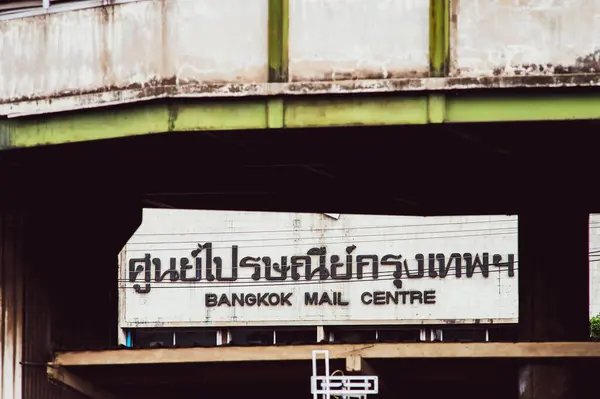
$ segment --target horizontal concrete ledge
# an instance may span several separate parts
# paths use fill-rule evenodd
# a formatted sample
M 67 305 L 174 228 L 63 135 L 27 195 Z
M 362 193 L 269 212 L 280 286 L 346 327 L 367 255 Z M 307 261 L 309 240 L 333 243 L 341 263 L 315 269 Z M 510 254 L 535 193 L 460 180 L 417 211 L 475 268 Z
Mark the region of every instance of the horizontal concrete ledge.
M 78 111 L 0 120 L 0 149 L 19 148 L 173 132 L 243 130 L 288 128 L 416 125 L 450 123 L 587 120 L 600 119 L 600 93 L 566 93 L 550 95 L 544 93 L 516 94 L 490 90 L 483 93 L 464 92 L 451 94 L 437 93 L 406 93 L 332 96 L 328 95 L 207 99 L 167 100 L 160 102 L 142 103 Z
M 67 352 L 57 353 L 52 366 L 85 366 L 108 365 L 147 364 L 266 361 L 301 360 L 311 360 L 312 349 L 329 350 L 331 359 L 345 359 L 350 356 L 360 356 L 365 359 L 422 358 L 438 359 L 449 358 L 489 358 L 508 359 L 531 358 L 600 358 L 600 342 L 555 342 L 551 343 L 437 343 L 379 344 L 344 345 L 286 346 L 254 347 L 175 348 L 157 349 L 144 349 Z
M 585 74 L 530 76 L 502 76 L 417 78 L 374 79 L 360 80 L 272 82 L 243 83 L 229 82 L 179 82 L 175 83 L 158 81 L 135 85 L 131 87 L 108 87 L 91 90 L 72 91 L 36 97 L 13 99 L 0 99 L 0 115 L 12 118 L 16 117 L 82 110 L 162 99 L 210 99 L 321 95 L 347 95 L 389 93 L 404 94 L 444 93 L 449 94 L 472 90 L 590 88 L 600 86 L 600 74 Z

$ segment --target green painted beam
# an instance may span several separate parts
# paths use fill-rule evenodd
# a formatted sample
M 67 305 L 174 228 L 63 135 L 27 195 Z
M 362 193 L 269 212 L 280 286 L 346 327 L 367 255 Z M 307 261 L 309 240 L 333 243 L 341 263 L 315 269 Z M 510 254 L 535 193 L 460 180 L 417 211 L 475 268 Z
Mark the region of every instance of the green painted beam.
M 543 95 L 544 94 L 529 95 L 496 96 L 474 95 L 446 96 L 446 122 L 501 122 L 534 121 L 556 121 L 600 119 L 600 93 L 583 94 Z
M 285 104 L 285 127 L 291 128 L 314 127 L 371 126 L 418 124 L 427 124 L 427 108 L 428 100 L 427 96 L 412 96 L 396 96 L 390 97 L 386 96 L 368 97 L 343 96 L 330 98 L 299 97 L 288 99 Z
M 0 121 L 0 149 L 18 148 L 171 132 L 237 130 L 280 128 L 403 125 L 472 122 L 491 122 L 600 119 L 600 93 L 589 93 L 553 95 L 510 95 L 501 93 L 476 94 L 463 92 L 451 95 L 435 94 L 415 94 L 399 93 L 394 95 L 257 97 L 244 99 L 190 100 L 94 109 L 89 110 L 11 119 Z
M 288 48 L 289 16 L 289 0 L 269 0 L 268 21 L 268 50 L 269 82 L 286 82 L 288 79 L 288 67 L 289 63 Z
M 267 127 L 268 109 L 266 99 L 254 100 L 233 100 L 188 102 L 186 103 L 141 105 L 132 107 L 99 109 L 34 117 L 27 117 L 0 121 L 0 148 L 16 148 L 86 141 L 160 133 L 208 130 L 212 131 L 246 129 L 262 129 Z
M 450 17 L 450 0 L 430 0 L 429 40 L 429 49 L 430 75 L 433 77 L 440 77 L 447 76 L 449 72 L 450 56 L 450 28 L 451 24 Z

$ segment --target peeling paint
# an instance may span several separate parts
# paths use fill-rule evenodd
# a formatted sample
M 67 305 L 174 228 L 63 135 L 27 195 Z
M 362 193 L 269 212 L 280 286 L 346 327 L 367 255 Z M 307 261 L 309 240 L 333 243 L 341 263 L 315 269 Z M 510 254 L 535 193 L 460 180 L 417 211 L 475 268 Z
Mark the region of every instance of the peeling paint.
M 429 2 L 425 0 L 379 1 L 375 3 L 371 0 L 342 0 L 334 1 L 292 0 L 290 4 L 289 58 L 292 81 L 340 80 L 353 79 L 378 79 L 420 76 L 426 76 L 429 71 Z
M 175 104 L 169 104 L 168 109 L 168 131 L 170 132 L 175 131 L 175 124 L 178 118 L 179 114 L 179 109 L 177 105 Z
M 292 74 L 291 79 L 292 82 L 338 81 L 361 80 L 391 79 L 414 78 L 423 78 L 429 76 L 429 71 L 425 69 L 418 70 L 410 69 L 401 69 L 389 70 L 383 66 L 378 66 L 376 62 L 370 62 L 366 61 L 365 64 L 373 64 L 369 66 L 359 67 L 352 63 L 337 63 L 333 68 L 331 62 L 327 61 L 322 61 L 318 62 L 296 62 L 295 67 L 301 71 L 311 71 L 309 75 L 303 74 Z
M 48 96 L 14 98 L 0 101 L 0 114 L 12 118 L 21 116 L 87 109 L 167 98 L 232 98 L 249 97 L 318 95 L 405 92 L 424 92 L 457 91 L 479 89 L 595 87 L 600 86 L 600 74 L 575 74 L 571 75 L 514 76 L 462 77 L 438 78 L 378 79 L 334 81 L 277 83 L 266 83 L 186 82 L 175 83 L 172 78 L 143 85 L 135 84 L 123 87 L 112 86 L 90 91 L 67 91 Z
M 12 133 L 10 124 L 2 123 L 0 123 L 0 148 L 10 148 L 12 145 Z
M 4 102 L 38 98 L 63 96 L 67 93 L 86 92 L 90 93 L 119 88 L 156 87 L 155 81 L 164 81 L 173 77 L 176 84 L 187 81 L 244 83 L 267 82 L 267 7 L 263 0 L 247 0 L 241 3 L 237 0 L 170 0 L 164 1 L 143 1 L 0 21 L 0 75 L 11 79 L 0 79 L 0 99 Z
M 490 75 L 501 76 L 535 76 L 594 73 L 600 72 L 599 52 L 600 48 L 600 2 L 584 0 L 556 1 L 501 1 L 479 0 L 454 0 L 452 14 L 451 75 L 473 77 Z
M 165 133 L 170 130 L 179 132 L 198 131 L 251 130 L 279 127 L 290 128 L 350 126 L 388 126 L 451 123 L 590 120 L 600 120 L 600 95 L 597 90 L 567 91 L 563 94 L 549 96 L 539 91 L 522 92 L 478 90 L 448 93 L 414 93 L 410 94 L 358 96 L 347 95 L 337 96 L 306 96 L 302 95 L 276 97 L 274 102 L 270 97 L 249 97 L 233 101 L 229 98 L 206 101 L 191 101 L 183 100 L 155 101 L 128 107 L 117 107 L 28 118 L 16 118 L 0 121 L 4 133 L 2 137 L 6 145 L 1 150 Z M 173 103 L 177 106 L 175 118 Z
M 370 0 L 341 0 L 330 2 L 291 0 L 289 12 L 289 80 L 283 75 L 280 82 L 268 82 L 269 65 L 268 2 L 264 0 L 161 0 L 130 2 L 12 19 L 0 19 L 0 75 L 12 78 L 0 80 L 0 115 L 11 117 L 76 110 L 167 98 L 208 98 L 326 94 L 341 94 L 547 87 L 596 87 L 600 85 L 600 23 L 600 3 L 581 0 L 566 2 L 504 2 L 484 0 L 452 0 L 451 77 L 429 78 L 429 2 L 422 0 L 382 1 L 375 7 Z
M 456 320 L 450 319 L 445 319 L 440 321 L 445 324 L 448 324 L 453 325 L 451 324 L 456 324 Z

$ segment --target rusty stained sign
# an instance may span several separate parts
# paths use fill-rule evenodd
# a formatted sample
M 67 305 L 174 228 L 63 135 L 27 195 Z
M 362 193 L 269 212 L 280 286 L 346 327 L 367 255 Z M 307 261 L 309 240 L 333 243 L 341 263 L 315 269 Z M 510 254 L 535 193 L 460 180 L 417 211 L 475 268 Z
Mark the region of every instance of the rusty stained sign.
M 515 323 L 518 318 L 516 218 L 511 216 L 475 217 L 439 217 L 435 218 L 344 214 L 334 219 L 323 214 L 145 209 L 142 224 L 120 253 L 120 328 L 163 327 L 190 327 L 306 325 L 440 324 L 455 323 Z

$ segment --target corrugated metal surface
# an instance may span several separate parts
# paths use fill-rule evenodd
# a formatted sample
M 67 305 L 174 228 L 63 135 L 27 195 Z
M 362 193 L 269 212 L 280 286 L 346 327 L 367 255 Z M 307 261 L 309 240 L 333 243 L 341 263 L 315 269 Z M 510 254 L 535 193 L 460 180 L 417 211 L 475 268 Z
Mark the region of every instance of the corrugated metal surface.
M 23 349 L 23 399 L 82 399 L 78 393 L 68 388 L 50 383 L 47 376 L 45 364 L 52 359 L 54 351 L 60 349 L 105 348 L 117 342 L 117 247 L 124 244 L 119 223 L 128 218 L 119 212 L 119 206 L 107 206 L 111 211 L 111 216 L 101 213 L 91 212 L 87 209 L 98 209 L 97 205 L 86 209 L 76 208 L 71 203 L 59 208 L 37 210 L 29 217 L 26 231 L 20 230 L 18 237 L 23 243 L 19 248 L 23 249 L 20 265 L 24 275 L 23 294 L 24 298 Z M 2 231 L 13 231 L 11 224 L 7 224 Z M 82 229 L 92 227 L 88 234 L 81 234 Z M 56 233 L 60 225 L 60 234 Z M 8 237 L 14 239 L 14 233 Z
M 0 213 L 0 296 L 1 324 L 0 337 L 1 345 L 0 368 L 0 399 L 21 399 L 21 368 L 20 364 L 22 356 L 23 298 L 22 261 L 22 249 L 21 251 L 23 225 L 21 217 L 13 215 Z
M 52 273 L 52 255 L 46 251 L 51 244 L 45 242 L 42 232 L 31 226 L 26 218 L 19 214 L 4 213 L 0 215 L 0 275 L 1 279 L 0 294 L 2 305 L 2 330 L 0 331 L 2 344 L 2 389 L 0 393 L 0 399 L 82 399 L 79 395 L 69 389 L 51 384 L 46 375 L 45 362 L 51 360 L 50 327 L 52 308 L 50 300 L 55 286 L 45 278 Z
M 72 257 L 65 256 L 69 246 L 82 247 L 81 242 L 76 242 L 74 237 L 79 230 L 72 221 L 62 225 L 68 233 L 58 235 L 52 232 L 58 223 L 58 218 L 31 217 L 26 220 L 17 214 L 0 213 L 0 296 L 2 313 L 0 335 L 2 346 L 0 361 L 1 379 L 0 399 L 76 399 L 82 396 L 67 388 L 50 383 L 47 377 L 45 363 L 51 360 L 55 348 L 105 347 L 116 340 L 116 293 L 110 291 L 116 291 L 116 259 L 113 259 L 113 268 L 106 257 L 99 256 L 85 265 L 96 272 L 96 276 L 82 283 L 78 271 L 84 250 L 71 252 Z M 74 302 L 73 297 L 86 298 Z

